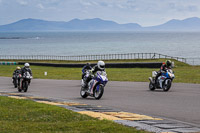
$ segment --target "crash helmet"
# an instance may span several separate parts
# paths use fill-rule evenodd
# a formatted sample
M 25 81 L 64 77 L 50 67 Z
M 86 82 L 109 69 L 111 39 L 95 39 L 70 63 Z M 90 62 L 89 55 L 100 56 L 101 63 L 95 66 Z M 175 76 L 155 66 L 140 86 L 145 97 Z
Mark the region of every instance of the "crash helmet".
M 86 63 L 87 67 L 88 66 L 92 65 L 90 63 Z
M 105 65 L 104 61 L 98 61 L 97 65 L 100 70 L 104 70 L 105 69 Z
M 18 70 L 22 69 L 18 66 L 15 68 Z
M 166 60 L 166 62 L 165 63 L 167 67 L 171 67 L 172 63 L 171 60 Z
M 28 63 L 26 63 L 24 64 L 25 68 L 29 68 L 30 64 Z

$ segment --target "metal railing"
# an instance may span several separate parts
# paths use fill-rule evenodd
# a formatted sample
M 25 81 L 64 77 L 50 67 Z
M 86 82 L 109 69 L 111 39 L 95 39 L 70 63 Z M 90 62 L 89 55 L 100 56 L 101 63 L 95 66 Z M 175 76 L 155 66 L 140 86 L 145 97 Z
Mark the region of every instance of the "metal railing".
M 99 60 L 113 60 L 130 59 L 158 59 L 162 58 L 169 59 L 173 59 L 186 63 L 193 65 L 200 65 L 200 58 L 192 58 L 186 59 L 188 58 L 175 57 L 161 54 L 157 53 L 127 53 L 125 54 L 107 54 L 91 55 L 87 55 L 69 56 L 65 56 L 47 55 L 0 55 L 0 60 L 59 60 L 64 61 L 62 60 L 71 61 L 82 61 Z
M 200 65 L 200 58 L 187 58 L 185 62 L 186 63 L 192 65 Z

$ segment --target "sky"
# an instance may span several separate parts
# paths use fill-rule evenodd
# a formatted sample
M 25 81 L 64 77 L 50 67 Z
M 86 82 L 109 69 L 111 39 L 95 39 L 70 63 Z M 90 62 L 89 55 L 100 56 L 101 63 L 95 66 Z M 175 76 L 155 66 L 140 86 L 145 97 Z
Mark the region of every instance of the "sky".
M 0 0 L 0 25 L 8 24 L 22 19 L 30 18 L 46 20 L 51 21 L 63 21 L 67 22 L 75 18 L 82 19 L 100 18 L 106 20 L 111 20 L 116 22 L 120 24 L 129 23 L 137 23 L 143 26 L 152 26 L 162 24 L 172 19 L 178 19 L 182 20 L 186 18 L 193 17 L 200 17 L 200 0 Z

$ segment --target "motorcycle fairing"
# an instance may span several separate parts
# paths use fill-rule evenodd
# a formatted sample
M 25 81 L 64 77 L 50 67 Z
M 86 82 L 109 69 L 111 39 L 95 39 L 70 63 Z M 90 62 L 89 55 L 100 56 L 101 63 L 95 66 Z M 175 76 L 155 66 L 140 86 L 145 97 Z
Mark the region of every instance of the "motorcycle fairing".
M 164 87 L 162 85 L 164 84 L 162 84 L 167 77 L 163 76 L 161 76 L 157 79 L 159 79 L 160 88 Z

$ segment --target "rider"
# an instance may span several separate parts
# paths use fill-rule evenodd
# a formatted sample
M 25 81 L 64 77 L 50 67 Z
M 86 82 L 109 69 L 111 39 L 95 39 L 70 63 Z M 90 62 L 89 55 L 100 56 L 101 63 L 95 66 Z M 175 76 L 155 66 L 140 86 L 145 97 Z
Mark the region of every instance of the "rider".
M 84 81 L 85 82 L 84 87 L 86 87 L 89 82 L 96 73 L 98 71 L 105 71 L 105 65 L 104 61 L 98 61 L 97 64 L 98 65 L 96 65 L 90 70 L 90 74 L 89 75 Z
M 21 73 L 23 77 L 23 75 L 27 70 L 29 72 L 32 77 L 32 72 L 30 68 L 30 64 L 29 63 L 25 63 L 23 68 L 21 68 Z M 29 86 L 31 81 L 32 80 L 29 80 Z
M 164 71 L 165 73 L 167 69 L 171 69 L 172 68 L 172 64 L 171 60 L 167 60 L 164 62 L 163 63 L 160 69 L 157 73 L 156 77 L 155 78 L 155 84 L 159 76 L 161 76 L 161 75 Z
M 83 78 L 86 74 L 85 72 L 88 70 L 91 70 L 92 68 L 90 65 L 90 63 L 88 63 L 85 65 L 84 66 L 82 69 L 82 80 Z
M 21 68 L 18 66 L 17 66 L 15 71 L 13 73 L 13 77 L 16 73 L 17 74 L 21 73 Z
M 21 72 L 21 68 L 18 66 L 17 66 L 15 71 L 13 73 L 13 83 L 14 81 L 14 77 L 16 74 L 20 74 Z

